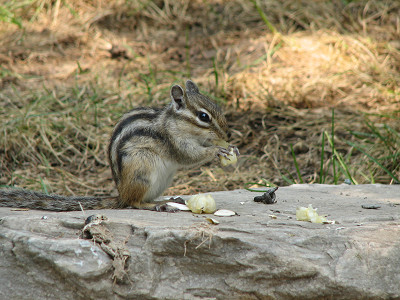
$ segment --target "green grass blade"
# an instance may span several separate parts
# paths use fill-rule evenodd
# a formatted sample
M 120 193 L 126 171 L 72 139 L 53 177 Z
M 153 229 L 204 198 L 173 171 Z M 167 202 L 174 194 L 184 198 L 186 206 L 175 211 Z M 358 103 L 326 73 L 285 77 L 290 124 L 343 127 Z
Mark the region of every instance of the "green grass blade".
M 261 187 L 265 187 L 268 188 L 277 186 L 275 185 L 270 182 L 264 179 L 262 180 L 266 183 L 261 183 L 251 182 L 245 183 L 245 189 L 251 192 L 265 192 L 268 190 L 258 190 L 251 188 L 247 187 L 250 186 L 257 185 Z
M 187 28 L 185 34 L 185 57 L 187 73 L 188 78 L 192 77 L 191 76 L 191 71 L 190 54 L 190 45 L 191 45 L 189 36 L 190 34 L 189 28 Z
M 331 135 L 332 139 L 331 139 L 330 143 L 332 150 L 333 154 L 335 152 L 334 135 L 334 109 L 332 109 L 331 128 Z M 334 184 L 337 185 L 338 181 L 337 175 L 336 172 L 336 166 L 335 162 L 336 158 L 334 154 L 332 157 L 333 176 L 334 180 Z M 327 137 L 329 141 L 329 137 L 327 135 Z
M 278 32 L 274 26 L 270 23 L 268 19 L 261 8 L 258 4 L 256 0 L 250 0 L 254 5 L 257 11 L 264 22 L 270 31 L 275 34 L 276 33 Z
M 335 158 L 339 163 L 340 166 L 343 170 L 343 172 L 347 177 L 353 184 L 357 185 L 358 183 L 351 174 L 351 173 L 343 158 L 341 154 L 337 152 L 337 151 L 334 147 L 333 149 L 333 153 L 335 157 Z M 328 134 L 326 132 L 326 136 L 327 138 L 329 143 L 332 144 L 333 142 L 330 138 Z M 335 176 L 335 184 L 337 184 L 337 180 L 338 176 Z
M 296 184 L 295 178 L 293 177 L 287 169 L 283 169 L 283 171 L 285 171 L 288 175 L 289 176 L 284 175 L 281 171 L 282 170 L 278 170 L 281 176 L 287 183 L 291 185 L 292 184 Z
M 359 151 L 363 153 L 365 155 L 373 162 L 379 166 L 383 170 L 397 183 L 400 183 L 400 181 L 393 173 L 380 163 L 377 159 L 373 157 L 365 151 L 359 146 L 349 141 L 346 141 L 347 144 L 355 148 Z
M 383 137 L 380 133 L 379 131 L 374 124 L 371 123 L 367 120 L 365 120 L 365 122 L 367 126 L 372 132 L 375 136 L 376 137 L 380 139 L 385 145 L 389 151 L 393 148 L 389 145 L 387 138 Z
M 303 184 L 304 182 L 300 172 L 298 162 L 297 164 L 296 156 L 294 152 L 292 144 L 290 144 L 290 147 L 292 155 L 296 169 L 296 173 L 297 172 L 300 183 Z
M 47 186 L 41 177 L 39 176 L 40 183 L 42 188 L 44 192 L 44 193 L 48 195 L 49 194 Z
M 324 179 L 323 181 L 324 175 L 324 170 L 323 166 L 324 162 L 325 144 L 325 135 L 323 131 L 322 133 L 321 150 L 320 170 L 320 175 L 319 182 L 320 184 L 324 183 Z
M 290 185 L 297 183 L 295 181 L 290 179 L 286 176 L 283 174 L 281 174 L 281 177 Z
M 384 124 L 385 129 L 386 129 L 393 134 L 398 138 L 400 139 L 400 132 L 398 132 L 391 127 L 390 125 Z
M 355 137 L 359 139 L 368 138 L 375 138 L 376 136 L 374 134 L 362 132 L 349 130 L 348 132 Z
M 215 90 L 217 93 L 218 89 L 218 86 L 219 82 L 218 73 L 216 61 L 215 56 L 213 59 L 213 69 L 215 81 Z
M 21 29 L 23 28 L 22 21 L 20 18 L 16 17 L 12 11 L 11 11 L 6 7 L 2 5 L 0 5 L 0 22 L 4 22 L 11 23 L 16 25 Z

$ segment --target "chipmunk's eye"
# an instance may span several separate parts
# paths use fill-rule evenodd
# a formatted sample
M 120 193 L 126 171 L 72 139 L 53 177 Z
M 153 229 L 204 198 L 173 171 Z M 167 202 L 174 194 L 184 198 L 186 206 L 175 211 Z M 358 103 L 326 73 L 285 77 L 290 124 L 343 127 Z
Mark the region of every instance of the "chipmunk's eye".
M 211 120 L 211 119 L 208 114 L 202 111 L 199 111 L 198 110 L 197 115 L 200 121 L 201 120 L 203 122 L 209 123 Z

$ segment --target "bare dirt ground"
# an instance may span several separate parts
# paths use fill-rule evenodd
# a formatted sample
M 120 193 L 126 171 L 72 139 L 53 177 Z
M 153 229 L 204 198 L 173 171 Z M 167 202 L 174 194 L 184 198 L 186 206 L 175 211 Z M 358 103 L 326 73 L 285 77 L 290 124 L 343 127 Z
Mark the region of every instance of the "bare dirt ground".
M 105 194 L 116 193 L 107 162 L 107 143 L 113 126 L 124 112 L 138 105 L 165 105 L 169 100 L 169 90 L 173 83 L 183 84 L 188 77 L 198 83 L 202 91 L 223 105 L 232 131 L 232 143 L 238 146 L 242 154 L 236 167 L 221 168 L 215 162 L 194 170 L 181 171 L 167 194 L 181 194 L 242 188 L 249 182 L 268 182 L 278 185 L 300 182 L 340 183 L 349 178 L 356 183 L 393 183 L 400 175 L 400 4 L 395 1 L 186 1 L 159 0 L 155 1 L 54 1 L 39 0 L 30 2 L 6 1 L 1 5 L 5 9 L 0 26 L 0 111 L 2 130 L 0 137 L 0 185 L 16 186 L 65 194 Z M 261 9 L 274 28 L 269 28 L 257 9 Z M 334 147 L 327 138 L 332 138 L 332 124 L 334 124 Z

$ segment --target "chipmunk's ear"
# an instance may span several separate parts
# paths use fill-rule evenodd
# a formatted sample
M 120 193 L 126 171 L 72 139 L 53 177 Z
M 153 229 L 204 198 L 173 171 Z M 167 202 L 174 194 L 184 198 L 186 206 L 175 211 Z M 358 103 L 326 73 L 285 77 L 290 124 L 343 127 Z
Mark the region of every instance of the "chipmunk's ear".
M 178 110 L 186 106 L 185 105 L 184 91 L 182 87 L 178 85 L 174 85 L 171 89 L 171 95 L 172 103 L 176 110 Z
M 186 83 L 186 91 L 190 93 L 199 93 L 199 90 L 197 86 L 193 81 L 189 80 L 187 80 Z

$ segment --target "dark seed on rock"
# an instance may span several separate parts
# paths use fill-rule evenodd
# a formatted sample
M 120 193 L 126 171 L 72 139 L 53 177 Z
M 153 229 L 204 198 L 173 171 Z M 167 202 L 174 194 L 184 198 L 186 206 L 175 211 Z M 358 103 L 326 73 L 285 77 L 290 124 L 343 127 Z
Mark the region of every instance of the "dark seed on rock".
M 362 208 L 367 209 L 378 209 L 382 207 L 379 205 L 368 205 L 364 204 L 366 205 L 361 205 Z
M 277 202 L 276 197 L 275 191 L 279 188 L 278 187 L 274 187 L 267 190 L 263 195 L 254 197 L 254 201 L 256 202 L 260 202 L 266 204 L 273 204 Z

